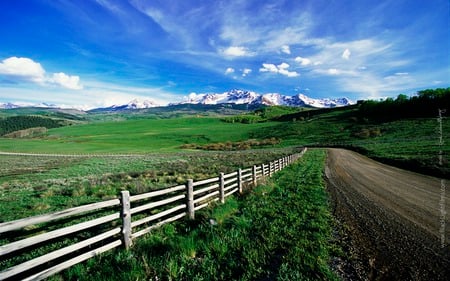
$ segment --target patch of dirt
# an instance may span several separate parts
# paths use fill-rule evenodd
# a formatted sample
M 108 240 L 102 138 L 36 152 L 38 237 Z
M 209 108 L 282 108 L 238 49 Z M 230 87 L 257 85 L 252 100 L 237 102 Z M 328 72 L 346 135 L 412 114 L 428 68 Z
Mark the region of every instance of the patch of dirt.
M 337 258 L 333 264 L 338 274 L 345 280 L 450 280 L 450 221 L 449 216 L 450 190 L 446 191 L 446 182 L 440 179 L 422 175 L 382 164 L 352 151 L 341 149 L 329 149 L 325 173 L 334 216 L 337 222 L 336 235 L 346 254 L 346 258 Z

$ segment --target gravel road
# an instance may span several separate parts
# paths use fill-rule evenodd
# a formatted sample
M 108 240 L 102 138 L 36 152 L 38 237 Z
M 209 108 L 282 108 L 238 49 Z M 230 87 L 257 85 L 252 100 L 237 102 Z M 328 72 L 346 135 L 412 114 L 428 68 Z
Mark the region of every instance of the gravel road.
M 450 221 L 449 217 L 450 191 L 446 186 L 450 184 L 441 179 L 422 175 L 382 164 L 352 151 L 341 149 L 328 149 L 327 165 L 325 172 L 328 191 L 331 197 L 331 204 L 336 222 L 336 235 L 348 257 L 336 261 L 336 269 L 346 280 L 450 280 Z

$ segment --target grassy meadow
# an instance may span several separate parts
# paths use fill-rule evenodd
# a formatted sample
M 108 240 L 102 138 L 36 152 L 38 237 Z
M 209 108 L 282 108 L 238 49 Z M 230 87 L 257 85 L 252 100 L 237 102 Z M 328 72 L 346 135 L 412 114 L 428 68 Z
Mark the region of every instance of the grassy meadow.
M 239 167 L 247 167 L 269 161 L 293 152 L 297 146 L 341 146 L 355 149 L 371 157 L 406 168 L 446 177 L 450 176 L 450 166 L 444 155 L 450 155 L 449 141 L 439 147 L 438 121 L 434 118 L 418 118 L 379 122 L 358 116 L 358 108 L 352 107 L 347 109 L 330 110 L 315 114 L 313 110 L 299 110 L 302 116 L 283 121 L 273 121 L 284 113 L 292 115 L 293 109 L 271 108 L 244 114 L 230 122 L 230 117 L 210 116 L 203 114 L 194 114 L 162 119 L 150 118 L 145 114 L 133 115 L 127 119 L 120 113 L 117 120 L 101 121 L 99 113 L 92 117 L 83 116 L 85 122 L 48 130 L 47 134 L 39 137 L 23 138 L 0 138 L 0 151 L 69 154 L 61 157 L 0 155 L 0 222 L 114 197 L 125 188 L 136 194 L 153 189 L 183 183 L 190 177 L 197 180 L 215 176 L 220 172 L 228 172 Z M 212 147 L 226 150 L 240 145 L 258 142 L 263 143 L 269 138 L 277 139 L 273 144 L 240 151 L 208 151 L 182 148 L 196 147 L 208 149 Z M 442 119 L 443 139 L 447 140 L 450 135 L 450 121 Z M 240 120 L 247 120 L 249 115 L 251 120 L 256 116 L 261 121 L 254 123 L 236 122 Z M 439 165 L 439 154 L 441 150 L 444 156 L 443 165 Z
M 450 122 L 445 118 L 441 119 L 443 144 L 439 145 L 439 124 L 435 118 L 408 118 L 381 121 L 361 116 L 357 106 L 347 108 L 326 110 L 270 108 L 253 111 L 233 111 L 233 115 L 199 112 L 181 113 L 165 112 L 159 117 L 146 111 L 129 113 L 65 113 L 25 110 L 25 114 L 36 115 L 63 120 L 67 126 L 48 129 L 45 134 L 19 138 L 0 137 L 0 151 L 45 154 L 58 154 L 60 156 L 0 154 L 0 222 L 8 221 L 117 197 L 121 190 L 128 190 L 134 194 L 184 183 L 190 178 L 198 180 L 214 177 L 220 172 L 230 173 L 238 168 L 267 162 L 298 151 L 301 146 L 338 146 L 354 149 L 376 159 L 421 172 L 449 177 L 450 167 L 446 157 L 450 152 Z M 165 226 L 137 241 L 131 251 L 116 250 L 76 266 L 51 279 L 58 280 L 102 280 L 106 278 L 116 280 L 322 280 L 337 279 L 328 266 L 331 256 L 341 254 L 331 241 L 331 222 L 322 178 L 325 153 L 319 149 L 309 151 L 301 161 L 278 174 L 264 185 L 247 195 L 231 199 L 224 205 L 201 211 L 194 222 L 179 222 Z M 0 117 L 16 116 L 10 112 L 0 111 Z M 439 152 L 443 155 L 442 166 L 439 160 Z M 8 240 L 0 237 L 0 241 L 3 245 Z M 9 265 L 0 263 L 0 267 Z
M 331 219 L 322 174 L 324 166 L 325 154 L 323 150 L 310 150 L 300 161 L 280 172 L 265 183 L 246 195 L 229 199 L 225 204 L 203 210 L 198 213 L 194 222 L 182 221 L 163 226 L 137 241 L 130 251 L 117 250 L 89 260 L 83 264 L 77 265 L 50 279 L 53 280 L 236 280 L 339 280 L 330 268 L 329 263 L 332 255 L 336 255 L 341 252 L 332 242 Z
M 15 139 L 0 138 L 0 151 L 11 151 L 41 153 L 79 154 L 98 153 L 124 153 L 122 154 L 157 152 L 168 152 L 179 151 L 181 145 L 189 143 L 203 144 L 221 142 L 246 140 L 250 138 L 250 133 L 272 125 L 268 123 L 246 124 L 239 123 L 233 124 L 226 123 L 215 117 L 184 117 L 171 119 L 149 119 L 127 120 L 108 122 L 99 122 L 70 126 L 54 129 L 50 129 L 45 137 L 19 140 Z

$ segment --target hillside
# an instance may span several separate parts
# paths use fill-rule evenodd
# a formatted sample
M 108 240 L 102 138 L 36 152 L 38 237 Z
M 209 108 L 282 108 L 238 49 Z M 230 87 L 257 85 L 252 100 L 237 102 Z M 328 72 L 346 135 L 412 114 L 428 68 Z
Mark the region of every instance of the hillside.
M 277 121 L 275 125 L 259 130 L 250 136 L 259 138 L 269 135 L 283 140 L 283 145 L 296 145 L 349 148 L 381 161 L 415 171 L 439 176 L 450 177 L 450 166 L 448 160 L 450 153 L 450 146 L 448 140 L 450 136 L 450 123 L 445 112 L 439 109 L 450 108 L 450 89 L 438 89 L 419 92 L 417 96 L 409 98 L 401 95 L 396 99 L 389 99 L 381 102 L 367 101 L 359 105 L 344 108 L 326 109 L 294 113 L 271 118 Z M 442 118 L 438 118 L 440 110 Z
M 403 96 L 381 102 L 369 101 L 346 107 L 328 108 L 322 109 L 282 107 L 263 107 L 249 112 L 246 105 L 209 105 L 187 104 L 156 108 L 111 113 L 95 112 L 79 115 L 64 113 L 66 118 L 82 118 L 83 122 L 76 125 L 50 129 L 46 135 L 30 140 L 22 140 L 0 139 L 0 151 L 13 151 L 43 153 L 145 153 L 159 151 L 177 152 L 184 149 L 244 149 L 260 147 L 251 144 L 263 144 L 262 147 L 313 146 L 329 146 L 350 148 L 382 161 L 416 171 L 448 177 L 450 171 L 447 157 L 450 153 L 449 139 L 450 135 L 450 125 L 447 118 L 437 119 L 439 108 L 450 108 L 448 89 L 424 90 L 411 98 Z M 53 116 L 61 116 L 61 112 L 52 112 Z M 395 112 L 396 114 L 383 114 L 386 112 Z M 442 113 L 444 117 L 449 113 Z

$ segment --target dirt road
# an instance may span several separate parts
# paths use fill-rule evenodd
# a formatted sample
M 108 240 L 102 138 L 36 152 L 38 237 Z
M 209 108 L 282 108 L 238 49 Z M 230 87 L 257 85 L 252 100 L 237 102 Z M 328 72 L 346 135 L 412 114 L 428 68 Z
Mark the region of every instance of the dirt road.
M 450 188 L 446 188 L 450 183 L 436 178 L 421 175 L 379 163 L 352 151 L 340 149 L 329 149 L 325 174 L 327 179 L 334 216 L 338 222 L 336 228 L 338 237 L 348 255 L 348 259 L 338 262 L 337 268 L 347 280 L 450 280 L 450 206 Z

